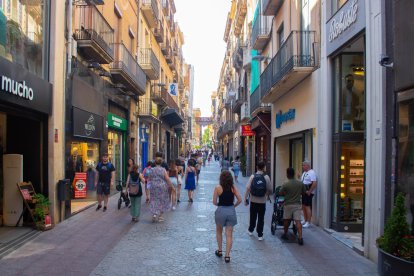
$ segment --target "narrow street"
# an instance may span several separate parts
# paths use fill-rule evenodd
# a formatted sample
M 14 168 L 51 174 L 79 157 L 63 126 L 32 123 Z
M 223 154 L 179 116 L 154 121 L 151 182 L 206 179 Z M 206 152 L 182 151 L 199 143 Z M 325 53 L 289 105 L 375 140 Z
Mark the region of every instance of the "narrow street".
M 96 212 L 94 206 L 57 225 L 54 229 L 42 233 L 36 238 L 0 260 L 0 275 L 192 275 L 376 275 L 376 267 L 372 262 L 341 244 L 320 228 L 315 226 L 304 231 L 305 246 L 301 247 L 296 243 L 283 243 L 279 238 L 282 230 L 278 230 L 275 237 L 271 235 L 269 226 L 272 206 L 269 202 L 267 208 L 264 241 L 258 241 L 256 233 L 251 237 L 246 234 L 248 222 L 248 208 L 242 205 L 237 208 L 238 224 L 235 228 L 233 248 L 231 254 L 231 262 L 227 265 L 222 258 L 215 257 L 214 252 L 217 246 L 215 240 L 214 207 L 211 202 L 212 192 L 217 182 L 219 171 L 219 163 L 212 163 L 201 170 L 200 182 L 196 190 L 194 203 L 188 204 L 186 190 L 182 191 L 181 202 L 176 210 L 167 213 L 165 222 L 152 224 L 150 214 L 144 204 L 140 221 L 134 224 L 130 222 L 129 210 L 123 206 L 119 212 L 116 208 L 117 195 L 111 198 L 107 212 Z M 242 194 L 247 178 L 242 178 L 238 186 Z

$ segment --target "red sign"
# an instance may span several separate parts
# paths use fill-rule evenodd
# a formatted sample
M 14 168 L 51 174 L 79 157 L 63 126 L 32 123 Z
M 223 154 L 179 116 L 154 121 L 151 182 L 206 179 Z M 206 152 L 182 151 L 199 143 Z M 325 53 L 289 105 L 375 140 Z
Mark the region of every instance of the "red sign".
M 251 125 L 242 125 L 241 128 L 241 135 L 244 136 L 255 136 L 255 131 L 251 130 Z
M 75 199 L 82 198 L 86 198 L 87 194 L 87 187 L 86 183 L 87 179 L 87 174 L 85 173 L 75 173 L 75 177 L 73 183 L 74 193 L 74 197 Z

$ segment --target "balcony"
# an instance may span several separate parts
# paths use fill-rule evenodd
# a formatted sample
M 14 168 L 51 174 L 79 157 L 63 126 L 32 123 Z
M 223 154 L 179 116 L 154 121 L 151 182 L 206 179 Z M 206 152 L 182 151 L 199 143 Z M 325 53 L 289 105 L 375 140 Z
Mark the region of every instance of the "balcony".
M 238 0 L 237 3 L 235 19 L 234 26 L 234 33 L 237 38 L 240 34 L 243 27 L 244 22 L 247 12 L 247 0 Z
M 169 47 L 167 53 L 165 54 L 164 55 L 166 62 L 170 65 L 173 61 L 173 56 L 171 47 Z
M 172 26 L 174 23 L 174 15 L 171 11 L 170 13 L 167 17 L 166 15 L 166 20 L 169 28 L 172 28 Z
M 165 58 L 167 59 L 167 62 L 169 66 L 172 71 L 175 71 L 177 67 L 176 60 L 176 58 L 172 55 L 171 54 L 169 58 Z
M 169 0 L 162 0 L 162 8 L 164 15 L 164 16 L 168 16 L 170 12 L 170 9 Z
M 171 22 L 171 26 L 170 31 L 172 36 L 174 36 L 176 32 L 177 28 L 177 23 L 175 22 Z
M 151 95 L 151 99 L 156 103 L 162 107 L 165 107 L 167 104 L 167 96 L 168 92 L 166 88 L 163 86 L 159 87 L 155 86 L 156 87 L 152 87 Z
M 249 45 L 249 41 L 248 43 L 247 41 L 245 49 L 244 47 L 243 50 L 243 65 L 242 65 L 245 70 L 249 71 L 251 67 L 251 63 L 252 59 L 251 54 L 251 48 L 247 45 Z
M 263 15 L 269 16 L 273 16 L 277 14 L 282 5 L 284 1 L 285 0 L 263 0 Z
M 245 92 L 245 88 L 241 86 L 239 86 L 236 96 L 236 98 L 233 104 L 233 112 L 235 113 L 239 113 L 242 105 L 246 100 Z
M 261 102 L 261 89 L 260 85 L 259 85 L 250 96 L 250 117 L 252 118 L 261 112 L 270 112 L 271 110 L 271 105 L 269 104 L 265 104 Z
M 222 139 L 224 135 L 223 128 L 223 126 L 220 126 L 217 132 L 217 139 Z
M 161 44 L 161 52 L 165 55 L 169 54 L 171 46 L 170 48 L 170 42 L 167 37 L 166 39 L 165 37 L 165 41 L 162 43 Z
M 242 68 L 243 64 L 243 46 L 240 44 L 238 44 L 233 54 L 232 58 L 233 66 L 236 70 L 240 70 Z
M 158 22 L 157 26 L 153 29 L 153 33 L 155 38 L 157 42 L 162 43 L 164 40 L 164 25 L 162 20 L 158 20 Z
M 256 20 L 252 28 L 251 43 L 252 41 L 252 48 L 256 50 L 263 50 L 270 38 L 271 29 L 272 25 L 272 16 L 265 16 L 259 15 Z
M 151 48 L 144 48 L 140 50 L 140 56 L 139 63 L 141 67 L 147 76 L 149 80 L 157 80 L 159 77 L 160 67 L 160 63 L 156 56 Z
M 250 111 L 248 102 L 244 102 L 241 107 L 240 116 L 240 122 L 243 123 L 247 123 L 250 119 Z
M 142 6 L 141 8 L 143 15 L 148 23 L 149 28 L 153 28 L 157 27 L 158 22 L 158 18 L 159 12 L 157 4 L 157 0 L 142 0 Z
M 140 98 L 139 101 L 139 116 L 152 122 L 158 122 L 158 109 L 156 104 L 152 102 L 150 98 Z
M 273 102 L 285 94 L 293 88 L 316 69 L 318 62 L 315 58 L 319 50 L 315 41 L 315 31 L 292 31 L 261 75 L 260 80 L 260 85 L 262 88 L 261 102 L 269 103 Z
M 232 134 L 234 132 L 235 128 L 235 123 L 232 121 L 227 121 L 223 126 L 223 133 L 226 134 Z
M 77 45 L 80 53 L 88 60 L 102 64 L 110 64 L 114 59 L 114 51 L 113 47 L 114 31 L 109 24 L 97 9 L 93 6 L 77 6 L 75 10 L 78 20 L 75 20 L 75 28 L 73 37 L 77 41 Z
M 120 43 L 114 44 L 115 54 L 115 58 L 113 62 L 110 67 L 110 71 L 112 78 L 114 82 L 123 84 L 127 89 L 135 93 L 136 95 L 141 96 L 145 94 L 146 82 L 146 75 L 132 55 L 125 46 L 124 44 Z

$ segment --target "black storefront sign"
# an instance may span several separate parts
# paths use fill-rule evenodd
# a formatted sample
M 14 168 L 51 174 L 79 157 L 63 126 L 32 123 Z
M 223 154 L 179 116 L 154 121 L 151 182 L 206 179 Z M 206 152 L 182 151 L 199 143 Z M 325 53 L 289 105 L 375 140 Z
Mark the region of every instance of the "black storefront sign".
M 75 107 L 73 107 L 73 136 L 94 139 L 103 140 L 103 117 L 93 113 L 91 113 Z
M 0 100 L 43 113 L 50 115 L 52 110 L 52 93 L 53 89 L 52 84 L 31 73 L 20 65 L 10 62 L 0 56 Z

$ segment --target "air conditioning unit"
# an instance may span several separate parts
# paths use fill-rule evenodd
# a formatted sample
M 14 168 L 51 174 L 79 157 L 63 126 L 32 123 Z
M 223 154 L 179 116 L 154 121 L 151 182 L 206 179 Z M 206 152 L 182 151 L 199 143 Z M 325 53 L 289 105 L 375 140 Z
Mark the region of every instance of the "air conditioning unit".
M 85 0 L 86 4 L 91 5 L 102 5 L 104 4 L 104 0 Z

